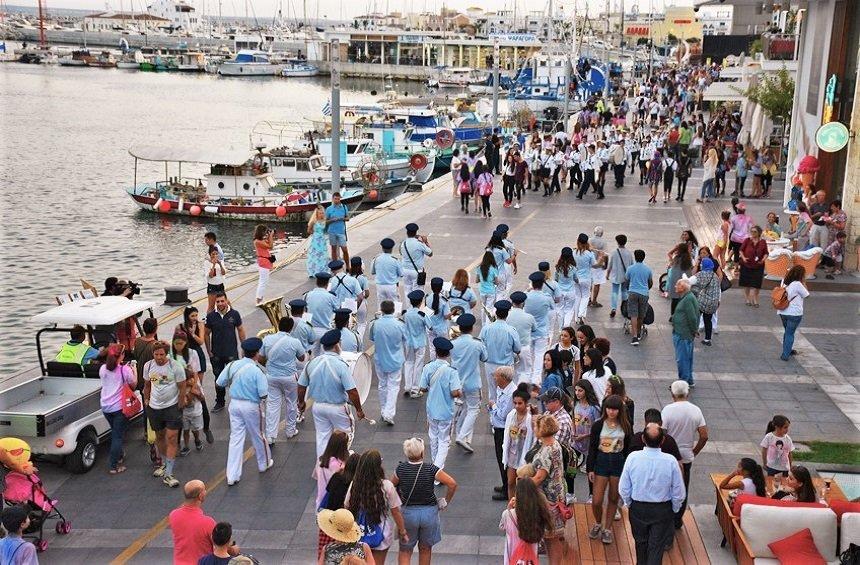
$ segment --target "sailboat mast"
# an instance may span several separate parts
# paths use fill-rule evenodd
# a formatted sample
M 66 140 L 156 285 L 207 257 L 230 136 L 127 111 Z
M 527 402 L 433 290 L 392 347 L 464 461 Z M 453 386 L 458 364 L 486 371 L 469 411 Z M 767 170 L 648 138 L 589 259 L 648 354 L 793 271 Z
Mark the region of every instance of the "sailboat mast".
M 41 48 L 46 46 L 46 38 L 44 20 L 44 15 L 43 0 L 38 0 L 39 24 L 39 28 L 40 44 Z

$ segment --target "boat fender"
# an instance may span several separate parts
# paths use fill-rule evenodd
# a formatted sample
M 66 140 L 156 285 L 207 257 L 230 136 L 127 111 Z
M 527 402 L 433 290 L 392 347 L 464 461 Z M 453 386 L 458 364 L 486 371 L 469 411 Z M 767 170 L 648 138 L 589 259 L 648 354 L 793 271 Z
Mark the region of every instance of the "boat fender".
M 417 152 L 410 157 L 410 165 L 413 170 L 418 171 L 422 170 L 426 167 L 428 162 L 426 156 Z
M 438 131 L 435 137 L 436 145 L 443 149 L 447 149 L 451 147 L 454 143 L 454 132 L 451 130 L 446 128 Z
M 428 138 L 421 142 L 423 146 L 428 149 L 432 147 L 434 145 L 434 141 Z M 408 147 L 404 147 L 404 150 L 408 150 Z
M 184 196 L 182 197 L 180 197 L 178 203 L 178 211 L 181 212 L 184 210 L 185 201 Z
M 205 206 L 204 209 L 205 212 L 211 214 L 217 214 L 219 209 L 218 210 L 218 206 Z
M 160 196 L 153 205 L 153 209 L 156 210 L 160 210 L 160 206 L 163 201 L 163 200 Z

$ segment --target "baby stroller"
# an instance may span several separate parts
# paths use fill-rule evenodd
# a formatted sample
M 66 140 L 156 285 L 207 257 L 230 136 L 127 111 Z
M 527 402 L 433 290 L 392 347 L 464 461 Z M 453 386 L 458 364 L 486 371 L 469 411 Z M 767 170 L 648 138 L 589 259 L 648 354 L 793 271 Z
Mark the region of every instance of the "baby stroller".
M 44 539 L 44 527 L 47 520 L 52 519 L 59 520 L 55 525 L 56 533 L 62 535 L 68 534 L 71 530 L 71 522 L 66 519 L 56 507 L 57 501 L 49 497 L 44 489 L 43 483 L 36 474 L 28 475 L 10 471 L 5 476 L 5 487 L 3 493 L 3 500 L 5 505 L 24 505 L 29 511 L 30 524 L 24 533 L 26 538 L 32 539 L 36 549 L 40 552 L 46 551 L 49 542 Z
M 647 336 L 648 332 L 647 326 L 654 323 L 655 315 L 650 302 L 648 305 L 647 312 L 642 322 L 639 339 L 643 339 Z M 624 321 L 623 327 L 625 335 L 630 335 L 632 330 L 631 321 L 627 309 L 628 302 L 626 300 L 622 302 L 620 310 Z

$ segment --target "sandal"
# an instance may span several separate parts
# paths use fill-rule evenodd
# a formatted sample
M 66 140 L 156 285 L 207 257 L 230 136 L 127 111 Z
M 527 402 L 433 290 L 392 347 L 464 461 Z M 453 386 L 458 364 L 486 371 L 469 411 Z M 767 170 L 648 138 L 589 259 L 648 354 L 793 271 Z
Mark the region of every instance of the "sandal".
M 127 467 L 121 465 L 117 467 L 109 470 L 109 474 L 114 475 L 122 473 L 126 471 Z

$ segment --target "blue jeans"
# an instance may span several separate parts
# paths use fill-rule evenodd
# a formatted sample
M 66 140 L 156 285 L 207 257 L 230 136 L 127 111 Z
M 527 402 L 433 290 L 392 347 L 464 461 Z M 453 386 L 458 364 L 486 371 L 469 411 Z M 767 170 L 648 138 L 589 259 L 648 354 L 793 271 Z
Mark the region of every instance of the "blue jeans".
M 801 322 L 802 316 L 780 314 L 780 318 L 785 331 L 784 331 L 782 351 L 781 360 L 788 360 L 792 351 L 795 338 L 795 333 Z
M 616 310 L 618 303 L 618 298 L 620 294 L 621 302 L 628 300 L 628 286 L 624 283 L 612 283 L 611 288 L 610 306 L 612 310 Z
M 693 383 L 693 340 L 683 338 L 676 333 L 673 333 L 673 341 L 678 373 L 678 378 L 689 383 Z
M 110 459 L 110 469 L 116 469 L 119 461 L 123 456 L 123 437 L 128 421 L 121 410 L 113 412 L 102 412 L 109 423 L 111 430 Z
M 710 179 L 705 179 L 702 186 L 700 198 L 703 199 L 707 198 L 711 198 L 713 195 L 714 179 L 712 178 Z

